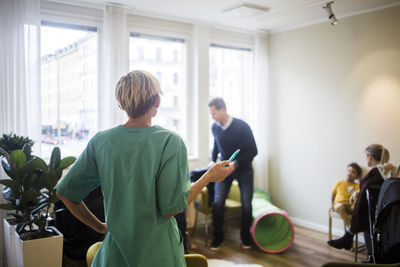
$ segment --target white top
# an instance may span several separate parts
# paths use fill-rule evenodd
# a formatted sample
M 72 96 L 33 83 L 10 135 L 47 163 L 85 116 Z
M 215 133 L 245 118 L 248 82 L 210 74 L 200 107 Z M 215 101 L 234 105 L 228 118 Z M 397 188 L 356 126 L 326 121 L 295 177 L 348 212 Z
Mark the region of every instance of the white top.
M 219 124 L 222 129 L 224 130 L 228 129 L 231 124 L 233 120 L 233 117 L 232 116 L 228 116 L 228 119 L 226 123 L 224 124 L 226 125 L 223 125 Z
M 385 164 L 378 164 L 377 166 L 378 170 L 382 176 L 384 180 L 389 179 L 387 178 L 395 177 L 400 178 L 400 166 L 391 168 L 392 169 L 385 169 Z

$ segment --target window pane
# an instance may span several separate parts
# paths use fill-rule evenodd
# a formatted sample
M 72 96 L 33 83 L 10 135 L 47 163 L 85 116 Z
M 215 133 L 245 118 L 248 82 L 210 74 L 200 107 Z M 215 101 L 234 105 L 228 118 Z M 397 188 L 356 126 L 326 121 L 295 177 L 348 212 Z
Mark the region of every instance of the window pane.
M 161 97 L 161 104 L 156 117 L 154 117 L 152 123 L 176 132 L 186 141 L 187 140 L 186 107 L 186 84 L 185 80 L 186 54 L 186 45 L 183 39 L 168 38 L 138 34 L 131 34 L 129 45 L 129 70 L 145 70 L 151 73 L 159 80 L 163 94 Z
M 229 114 L 238 117 L 243 117 L 243 100 L 246 96 L 246 92 L 249 93 L 252 82 L 252 52 L 247 49 L 238 49 L 214 46 L 210 46 L 210 99 L 216 97 L 221 97 L 225 100 Z
M 252 90 L 253 70 L 253 54 L 251 50 L 247 49 L 224 47 L 216 45 L 211 45 L 209 50 L 210 54 L 210 72 L 209 81 L 210 99 L 217 97 L 221 97 L 224 99 L 227 106 L 227 112 L 232 116 L 239 118 L 243 118 L 245 98 L 247 98 L 247 94 L 251 94 Z M 213 147 L 213 138 L 210 138 L 210 147 Z M 213 121 L 210 115 L 210 128 L 213 122 Z
M 98 41 L 96 32 L 85 27 L 54 24 L 47 22 L 41 29 L 41 96 L 42 106 L 41 110 L 42 130 L 42 154 L 46 157 L 50 155 L 54 146 L 60 146 L 63 155 L 79 155 L 86 146 L 88 141 L 98 129 L 98 100 L 97 77 L 97 45 Z

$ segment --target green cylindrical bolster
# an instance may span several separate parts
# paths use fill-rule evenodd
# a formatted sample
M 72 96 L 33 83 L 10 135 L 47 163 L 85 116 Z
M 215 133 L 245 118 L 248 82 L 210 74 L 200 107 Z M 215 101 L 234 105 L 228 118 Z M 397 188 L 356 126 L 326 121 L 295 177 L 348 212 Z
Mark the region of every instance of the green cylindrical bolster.
M 250 230 L 255 244 L 263 251 L 269 253 L 279 253 L 289 248 L 294 239 L 294 230 L 293 225 L 285 211 L 275 206 L 271 202 L 271 198 L 269 194 L 262 190 L 255 190 L 253 196 L 252 204 L 253 208 L 253 216 L 254 222 Z

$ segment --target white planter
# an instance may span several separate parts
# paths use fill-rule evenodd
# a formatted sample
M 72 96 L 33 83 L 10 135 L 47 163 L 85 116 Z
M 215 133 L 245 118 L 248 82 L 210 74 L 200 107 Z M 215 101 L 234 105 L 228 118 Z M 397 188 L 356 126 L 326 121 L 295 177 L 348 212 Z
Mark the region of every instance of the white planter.
M 50 237 L 31 240 L 22 241 L 17 233 L 14 231 L 15 238 L 16 242 L 16 246 L 17 266 L 20 267 L 62 267 L 63 243 L 63 236 L 57 229 L 53 227 L 48 227 L 55 231 L 59 235 Z
M 8 219 L 3 219 L 4 242 L 5 244 L 7 262 L 7 266 L 12 267 L 17 267 L 16 251 L 15 246 L 15 233 L 14 235 L 15 229 L 15 225 L 11 225 L 8 221 Z

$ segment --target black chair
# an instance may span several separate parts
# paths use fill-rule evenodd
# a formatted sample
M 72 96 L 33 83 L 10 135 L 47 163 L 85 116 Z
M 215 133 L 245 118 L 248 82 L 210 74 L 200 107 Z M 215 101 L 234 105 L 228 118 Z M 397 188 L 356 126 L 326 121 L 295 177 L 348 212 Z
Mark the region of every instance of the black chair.
M 54 223 L 58 230 L 64 235 L 63 250 L 63 254 L 70 259 L 79 261 L 86 259 L 86 254 L 88 249 L 91 245 L 104 239 L 104 235 L 96 232 L 92 229 L 81 222 L 73 216 L 61 201 L 55 202 L 55 218 Z M 89 210 L 98 218 L 102 221 L 104 221 L 104 212 L 103 195 L 99 186 L 88 195 L 84 200 L 85 203 Z
M 368 212 L 369 232 L 365 232 L 364 235 L 365 247 L 367 251 L 373 254 L 373 228 L 375 221 L 375 214 L 379 193 L 381 186 L 382 185 L 376 184 L 372 184 L 367 186 L 366 191 L 366 199 L 368 208 Z M 354 262 L 357 262 L 358 258 L 358 253 L 360 250 L 358 243 L 358 234 L 356 234 L 355 237 L 355 245 L 354 258 Z

